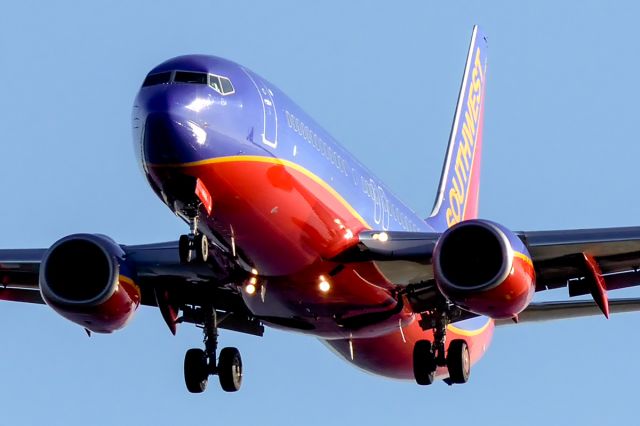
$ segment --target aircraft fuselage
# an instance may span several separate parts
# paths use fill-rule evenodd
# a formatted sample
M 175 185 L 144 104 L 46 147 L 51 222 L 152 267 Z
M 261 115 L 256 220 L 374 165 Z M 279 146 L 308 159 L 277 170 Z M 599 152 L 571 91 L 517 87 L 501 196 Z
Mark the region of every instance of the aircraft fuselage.
M 171 210 L 184 218 L 186 210 L 196 208 L 199 230 L 233 250 L 258 272 L 259 280 L 255 294 L 241 293 L 251 312 L 269 325 L 312 334 L 324 339 L 343 356 L 369 371 L 397 378 L 412 378 L 411 354 L 415 340 L 430 339 L 431 331 L 423 331 L 417 324 L 416 317 L 402 298 L 397 296 L 398 283 L 390 283 L 374 262 L 343 264 L 330 259 L 357 243 L 357 234 L 365 229 L 424 232 L 443 231 L 433 229 L 402 202 L 383 184 L 275 86 L 240 65 L 215 57 L 191 55 L 174 58 L 154 68 L 143 86 L 137 96 L 133 110 L 135 148 L 141 165 L 154 191 Z M 458 334 L 468 340 L 473 362 L 483 354 L 492 334 L 493 323 L 484 317 L 449 326 L 452 340 Z M 210 198 L 210 204 L 202 203 L 195 190 L 198 185 Z

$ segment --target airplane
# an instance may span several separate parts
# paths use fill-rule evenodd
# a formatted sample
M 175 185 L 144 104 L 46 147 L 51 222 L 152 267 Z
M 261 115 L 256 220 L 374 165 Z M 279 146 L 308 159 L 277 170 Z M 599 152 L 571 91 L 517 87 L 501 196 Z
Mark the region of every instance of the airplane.
M 480 171 L 487 64 L 487 39 L 476 25 L 473 30 L 434 208 L 426 219 L 410 209 L 384 184 L 279 89 L 252 71 L 226 59 L 202 55 L 180 56 L 159 64 L 146 75 L 134 103 L 132 115 L 133 138 L 137 159 L 152 190 L 187 226 L 177 241 L 139 245 L 121 245 L 102 234 L 72 234 L 43 249 L 0 249 L 0 300 L 44 304 L 90 333 L 111 333 L 127 326 L 140 305 L 157 307 L 171 333 L 176 334 L 179 323 L 191 323 L 203 329 L 204 347 L 187 350 L 184 360 L 184 378 L 188 392 L 203 393 L 211 376 L 217 375 L 223 391 L 238 392 L 242 382 L 242 360 L 238 348 L 226 347 L 218 351 L 219 329 L 262 336 L 266 326 L 315 336 L 346 361 L 366 371 L 390 378 L 412 380 L 423 386 L 440 379 L 451 385 L 468 382 L 471 368 L 487 351 L 496 326 L 640 310 L 640 298 L 609 300 L 608 291 L 640 284 L 640 227 L 579 230 L 515 232 L 498 223 L 478 217 Z M 566 287 L 570 296 L 591 295 L 594 301 L 531 302 L 536 292 Z

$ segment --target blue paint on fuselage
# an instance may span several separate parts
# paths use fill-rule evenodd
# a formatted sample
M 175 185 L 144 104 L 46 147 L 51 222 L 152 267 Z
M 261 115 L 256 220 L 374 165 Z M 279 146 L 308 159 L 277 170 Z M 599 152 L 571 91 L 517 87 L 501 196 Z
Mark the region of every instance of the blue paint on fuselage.
M 178 83 L 154 85 L 140 88 L 134 106 L 134 137 L 138 158 L 144 169 L 147 164 L 186 163 L 227 156 L 245 155 L 275 157 L 297 163 L 322 179 L 344 198 L 367 222 L 373 229 L 384 230 L 433 231 L 428 224 L 403 203 L 377 178 L 279 89 L 256 74 L 233 62 L 212 56 L 190 55 L 171 59 L 155 67 L 149 74 L 175 70 L 204 72 L 230 78 L 236 92 L 229 95 L 222 95 L 206 84 L 190 84 Z M 153 132 L 156 137 L 145 137 L 145 133 Z

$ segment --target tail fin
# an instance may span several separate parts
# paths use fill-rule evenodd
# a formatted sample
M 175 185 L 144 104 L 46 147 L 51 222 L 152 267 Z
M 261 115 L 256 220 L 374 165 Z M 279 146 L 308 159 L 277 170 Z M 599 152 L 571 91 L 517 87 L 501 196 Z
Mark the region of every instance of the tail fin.
M 487 48 L 486 39 L 478 27 L 474 26 L 470 45 L 450 137 L 449 143 L 434 207 L 431 216 L 426 220 L 436 229 L 445 229 L 461 221 L 477 217 L 478 206 L 484 106 L 484 98 L 486 82 L 486 66 Z

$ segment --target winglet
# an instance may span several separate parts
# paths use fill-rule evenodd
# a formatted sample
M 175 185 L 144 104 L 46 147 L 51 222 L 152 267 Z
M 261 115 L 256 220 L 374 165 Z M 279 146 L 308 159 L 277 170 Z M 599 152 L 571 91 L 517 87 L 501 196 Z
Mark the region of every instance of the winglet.
M 480 30 L 478 26 L 474 26 L 472 36 L 450 136 L 449 143 L 434 207 L 431 215 L 427 220 L 436 230 L 443 230 L 461 221 L 477 217 L 479 193 L 480 167 L 487 63 L 487 47 L 486 38 Z

